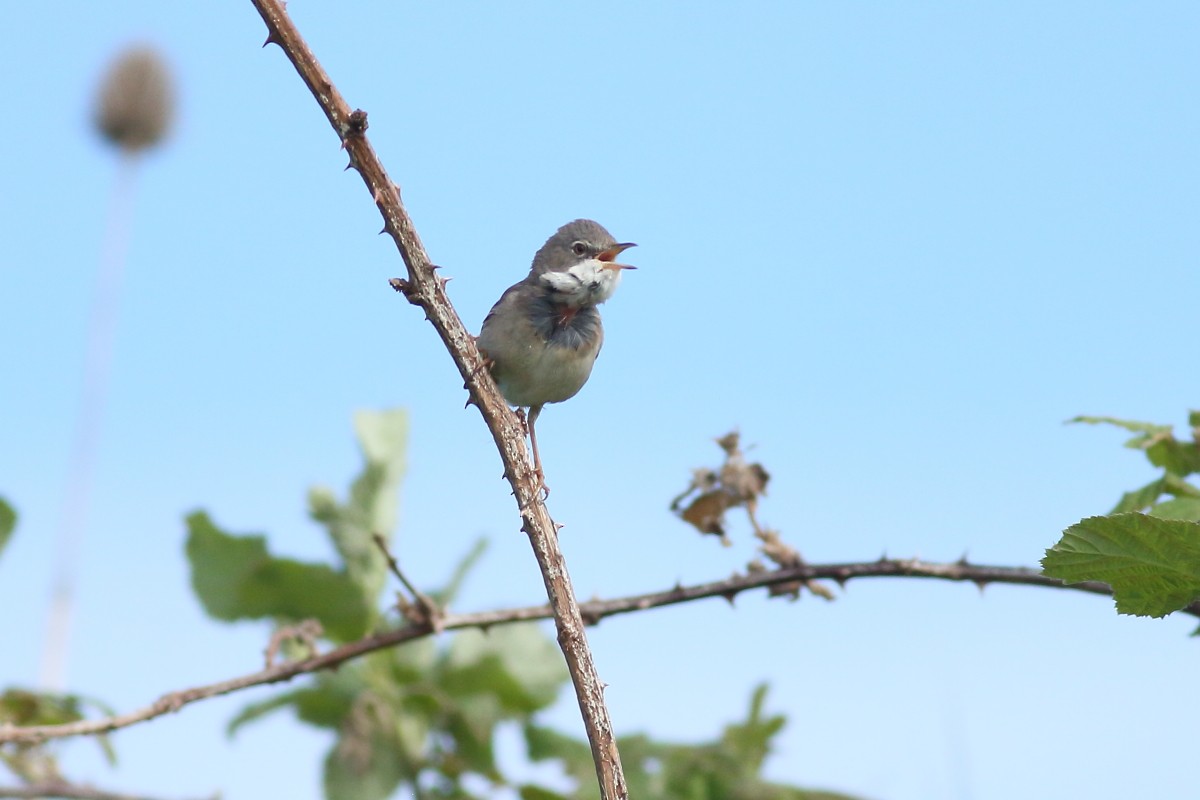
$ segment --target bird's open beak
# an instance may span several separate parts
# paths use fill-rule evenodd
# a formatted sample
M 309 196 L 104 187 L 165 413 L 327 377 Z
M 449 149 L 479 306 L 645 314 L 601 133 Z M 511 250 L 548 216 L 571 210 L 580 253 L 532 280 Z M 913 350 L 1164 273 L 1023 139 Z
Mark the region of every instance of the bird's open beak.
M 604 262 L 604 268 L 617 270 L 622 269 L 637 269 L 634 266 L 616 263 L 614 260 L 620 253 L 637 245 L 634 243 L 619 243 L 600 253 L 596 257 L 599 261 Z

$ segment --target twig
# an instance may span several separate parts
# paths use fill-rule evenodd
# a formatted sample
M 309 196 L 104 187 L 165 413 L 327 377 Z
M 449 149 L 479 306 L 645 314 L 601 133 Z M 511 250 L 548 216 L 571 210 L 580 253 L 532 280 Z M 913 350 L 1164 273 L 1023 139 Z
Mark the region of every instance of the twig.
M 352 112 L 293 24 L 279 0 L 252 0 L 268 28 L 267 42 L 278 44 L 309 88 L 349 154 L 349 166 L 357 169 L 384 219 L 384 231 L 391 235 L 407 268 L 407 279 L 394 279 L 391 284 L 412 303 L 421 307 L 456 363 L 469 394 L 468 402 L 476 404 L 494 439 L 518 505 L 523 527 L 533 547 L 556 623 L 558 637 L 577 696 L 604 800 L 622 800 L 628 796 L 612 725 L 603 697 L 603 688 L 587 643 L 584 627 L 564 559 L 557 543 L 557 529 L 540 496 L 540 487 L 528 455 L 523 429 L 491 378 L 475 344 L 453 308 L 445 291 L 446 279 L 438 276 L 402 203 L 398 187 L 392 181 L 366 138 L 367 115 L 359 109 Z
M 912 578 L 974 583 L 981 588 L 991 583 L 1025 585 L 1111 595 L 1111 587 L 1097 581 L 1068 585 L 1030 568 L 975 565 L 962 560 L 951 563 L 927 562 L 915 559 L 882 559 L 870 562 L 830 564 L 803 564 L 788 568 L 734 576 L 725 580 L 670 589 L 658 592 L 584 603 L 580 609 L 587 624 L 595 624 L 605 617 L 721 596 L 731 602 L 744 591 L 804 580 L 830 579 L 842 584 L 858 578 Z M 296 676 L 331 668 L 365 654 L 431 635 L 431 627 L 411 625 L 372 636 L 308 659 L 282 664 L 237 678 L 171 693 L 139 710 L 111 717 L 56 725 L 24 727 L 0 724 L 0 743 L 36 743 L 50 739 L 105 733 L 174 712 L 191 703 L 255 686 L 287 681 Z M 445 615 L 442 627 L 447 630 L 477 628 L 551 618 L 549 605 Z M 1200 618 L 1200 600 L 1180 610 L 1184 613 Z
M 0 787 L 0 798 L 28 798 L 32 800 L 36 798 L 68 798 L 76 800 L 162 800 L 150 796 L 138 794 L 128 794 L 98 789 L 90 786 L 73 784 L 62 782 L 48 782 L 15 787 Z M 216 800 L 217 794 L 211 799 Z
M 390 551 L 384 537 L 377 533 L 372 533 L 372 539 L 383 555 L 391 572 L 412 595 L 416 609 L 401 597 L 400 613 L 412 623 L 420 625 L 429 625 L 435 633 L 440 633 L 443 629 L 441 624 L 444 614 L 434 601 L 411 583 L 400 568 L 398 563 Z

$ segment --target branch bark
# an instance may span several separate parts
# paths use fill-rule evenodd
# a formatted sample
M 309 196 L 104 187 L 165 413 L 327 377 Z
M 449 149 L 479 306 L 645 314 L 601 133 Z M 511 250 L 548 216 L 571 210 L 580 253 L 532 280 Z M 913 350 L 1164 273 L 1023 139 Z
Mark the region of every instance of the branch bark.
M 881 559 L 877 561 L 799 566 L 735 576 L 724 580 L 644 594 L 586 602 L 580 608 L 582 618 L 592 625 L 606 617 L 721 596 L 731 602 L 742 592 L 758 588 L 782 587 L 809 580 L 828 579 L 842 584 L 860 578 L 911 578 L 973 583 L 981 588 L 991 583 L 1036 586 L 1111 596 L 1111 586 L 1093 581 L 1068 585 L 1031 568 L 975 565 L 962 560 L 950 563 L 927 562 L 916 559 Z M 365 654 L 434 634 L 433 623 L 407 626 L 359 640 L 311 658 L 278 665 L 251 674 L 203 686 L 169 693 L 144 708 L 121 715 L 58 725 L 22 727 L 0 724 L 0 743 L 34 744 L 50 739 L 106 733 L 177 711 L 185 705 L 252 687 L 291 680 L 295 676 L 332 668 Z M 481 628 L 553 617 L 550 605 L 461 614 L 447 614 L 439 618 L 438 630 Z M 1200 600 L 1180 610 L 1200 619 Z
M 6 787 L 0 786 L 0 798 L 14 798 L 36 800 L 43 798 L 66 798 L 70 800 L 163 800 L 151 796 L 136 794 L 128 794 L 98 789 L 90 786 L 59 782 L 45 782 L 22 786 Z M 218 800 L 219 795 L 215 795 L 209 800 Z
M 604 800 L 623 800 L 628 795 L 610 717 L 603 697 L 603 688 L 588 644 L 566 564 L 557 541 L 557 528 L 543 502 L 525 444 L 523 425 L 509 408 L 484 365 L 474 341 L 455 312 L 445 291 L 446 280 L 437 276 L 400 197 L 399 188 L 391 180 L 366 137 L 367 119 L 365 112 L 350 109 L 289 18 L 280 0 L 252 0 L 270 31 L 266 43 L 278 43 L 312 93 L 349 154 L 349 165 L 358 170 L 384 219 L 384 230 L 391 235 L 407 268 L 407 279 L 393 279 L 392 286 L 425 312 L 458 367 L 469 395 L 468 403 L 478 407 L 494 439 L 518 505 L 523 530 L 530 539 L 553 611 L 559 640 L 577 696 Z

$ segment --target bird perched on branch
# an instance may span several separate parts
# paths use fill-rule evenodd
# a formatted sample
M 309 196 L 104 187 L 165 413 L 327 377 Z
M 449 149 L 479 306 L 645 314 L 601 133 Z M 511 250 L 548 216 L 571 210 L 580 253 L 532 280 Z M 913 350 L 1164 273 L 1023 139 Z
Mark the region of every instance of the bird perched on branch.
M 559 228 L 536 253 L 528 276 L 505 291 L 483 322 L 478 344 L 505 399 L 514 406 L 528 409 L 527 422 L 536 473 L 545 486 L 534 424 L 545 404 L 561 402 L 573 397 L 588 380 L 603 342 L 603 329 L 597 306 L 610 298 L 620 283 L 622 270 L 635 268 L 615 262 L 616 257 L 634 243 L 618 243 L 605 228 L 592 220 L 578 219 Z

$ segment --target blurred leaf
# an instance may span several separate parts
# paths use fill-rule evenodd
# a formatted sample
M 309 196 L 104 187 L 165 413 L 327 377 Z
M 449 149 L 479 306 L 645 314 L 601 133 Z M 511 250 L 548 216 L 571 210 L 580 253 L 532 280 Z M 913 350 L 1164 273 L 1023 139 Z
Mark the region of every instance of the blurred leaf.
M 464 769 L 483 775 L 494 781 L 501 781 L 502 777 L 495 765 L 493 742 L 497 725 L 504 716 L 498 700 L 493 694 L 476 694 L 460 699 L 454 706 L 455 712 L 447 719 L 447 728 L 453 739 L 456 753 Z
M 465 556 L 459 561 L 445 586 L 430 593 L 431 598 L 440 606 L 444 608 L 454 601 L 465 579 L 487 550 L 488 544 L 487 539 L 480 537 Z
M 727 510 L 736 503 L 733 497 L 720 488 L 697 496 L 680 515 L 685 521 L 692 525 L 702 534 L 713 534 L 724 537 L 724 516 Z
M 477 630 L 462 630 L 453 640 L 446 659 L 446 669 L 442 685 L 445 690 L 455 696 L 483 693 L 494 694 L 505 712 L 527 714 L 549 706 L 556 698 L 559 690 L 569 677 L 560 652 L 535 622 L 493 628 L 487 634 Z
M 1126 420 L 1105 416 L 1078 416 L 1068 420 L 1068 423 L 1099 424 L 1108 424 L 1138 434 L 1124 444 L 1128 447 L 1136 449 L 1144 449 L 1147 442 L 1151 442 L 1164 435 L 1172 435 L 1172 426 Z
M 595 769 L 589 745 L 552 729 L 527 722 L 523 728 L 529 759 L 536 761 L 560 760 L 566 772 L 582 786 L 595 781 Z M 628 759 L 622 750 L 623 760 Z
M 15 509 L 1 497 L 0 499 L 0 554 L 2 554 L 7 544 L 16 525 L 17 515 Z
M 1150 509 L 1149 513 L 1156 517 L 1167 519 L 1184 520 L 1194 522 L 1200 522 L 1200 499 L 1193 497 L 1179 497 L 1156 504 Z
M 310 516 L 325 526 L 344 563 L 347 574 L 361 593 L 364 607 L 374 610 L 387 577 L 386 561 L 373 540 L 374 533 L 390 542 L 396 524 L 398 501 L 398 488 L 405 466 L 404 457 L 408 428 L 407 413 L 402 409 L 384 411 L 359 411 L 354 416 L 355 431 L 365 460 L 364 469 L 352 484 L 346 504 L 340 504 L 331 490 L 319 486 L 309 491 Z
M 320 681 L 317 686 L 304 688 L 284 693 L 260 702 L 247 705 L 227 725 L 227 734 L 232 736 L 244 725 L 258 720 L 270 713 L 290 706 L 300 720 L 314 726 L 336 730 L 349 711 L 352 701 L 326 681 Z
M 749 715 L 744 723 L 728 725 L 722 738 L 737 754 L 739 762 L 751 769 L 754 774 L 758 772 L 769 751 L 769 741 L 785 726 L 786 720 L 782 715 L 764 718 L 762 713 L 768 686 L 761 684 L 753 691 Z
M 530 784 L 524 784 L 518 787 L 518 793 L 521 800 L 570 800 L 567 796 L 556 793 L 542 787 Z M 630 794 L 631 797 L 636 795 Z
M 1178 476 L 1168 474 L 1163 477 L 1163 492 L 1169 494 L 1179 497 L 1189 497 L 1200 498 L 1200 489 Z
M 63 724 L 77 721 L 83 718 L 81 697 L 75 695 L 10 688 L 0 694 L 0 723 L 9 724 L 20 727 Z
M 753 693 L 748 714 L 744 721 L 726 726 L 718 740 L 699 744 L 674 744 L 657 742 L 643 735 L 620 737 L 619 744 L 630 796 L 639 800 L 853 800 L 849 796 L 775 784 L 762 780 L 760 772 L 771 741 L 784 726 L 784 717 L 764 715 L 766 685 L 760 685 Z M 586 743 L 533 724 L 525 724 L 524 731 L 530 759 L 535 761 L 558 760 L 577 785 L 567 796 L 571 800 L 594 800 L 599 797 L 590 750 Z M 535 800 L 543 795 L 530 794 Z
M 324 787 L 326 800 L 385 800 L 390 797 L 399 785 L 407 776 L 390 738 L 368 733 L 343 733 L 326 758 L 324 768 Z
M 312 691 L 311 689 L 301 689 L 280 694 L 262 701 L 248 704 L 242 708 L 226 726 L 226 735 L 232 738 L 243 725 L 256 721 L 278 710 L 294 705 L 297 701 L 297 696 L 303 692 Z
M 1108 517 L 1091 517 L 1069 527 L 1058 544 L 1048 550 L 1042 564 L 1045 573 L 1071 583 L 1093 580 L 1106 582 L 1113 587 L 1118 613 L 1161 617 L 1181 608 L 1200 596 L 1200 523 L 1162 519 L 1141 514 L 1119 514 Z
M 189 533 L 186 548 L 192 571 L 192 586 L 209 616 L 226 621 L 269 618 L 288 622 L 312 618 L 319 620 L 329 638 L 348 642 L 366 633 L 370 615 L 362 595 L 346 575 L 326 566 L 270 556 L 262 535 L 235 536 L 219 530 L 204 512 L 195 512 L 186 517 Z
M 18 727 L 65 724 L 82 720 L 85 716 L 84 709 L 90 707 L 107 717 L 116 713 L 111 706 L 97 699 L 81 695 L 11 688 L 0 694 L 0 727 L 11 724 Z M 94 737 L 110 765 L 116 765 L 116 754 L 108 735 L 102 734 Z M 54 769 L 55 760 L 48 756 L 44 760 L 44 766 Z M 14 763 L 8 765 L 15 768 Z
M 1155 503 L 1164 491 L 1165 485 L 1165 478 L 1159 478 L 1144 486 L 1139 489 L 1123 494 L 1119 502 L 1109 513 L 1113 514 L 1145 510 Z
M 1175 475 L 1184 476 L 1200 471 L 1200 447 L 1194 442 L 1182 442 L 1175 438 L 1172 426 L 1125 420 L 1109 417 L 1078 416 L 1068 421 L 1072 423 L 1103 424 L 1113 425 L 1137 434 L 1125 443 L 1127 447 L 1144 450 L 1151 463 Z M 1193 419 L 1195 412 L 1189 415 L 1189 422 Z
M 427 679 L 435 665 L 437 657 L 437 644 L 435 639 L 430 636 L 412 641 L 388 651 L 392 671 L 389 679 L 400 685 L 408 684 Z
M 1196 444 L 1180 442 L 1172 436 L 1163 438 L 1146 448 L 1146 454 L 1151 463 L 1174 475 L 1186 476 L 1200 471 L 1200 449 Z

